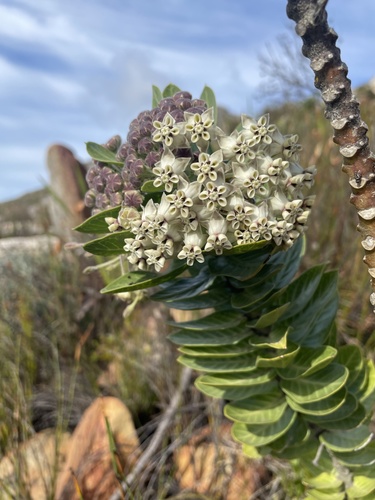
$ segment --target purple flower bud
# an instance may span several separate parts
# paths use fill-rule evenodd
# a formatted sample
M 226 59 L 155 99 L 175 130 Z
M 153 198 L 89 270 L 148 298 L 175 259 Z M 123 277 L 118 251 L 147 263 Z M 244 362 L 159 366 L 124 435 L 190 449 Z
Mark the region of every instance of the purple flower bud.
M 151 151 L 153 150 L 153 146 L 154 144 L 150 137 L 144 137 L 139 141 L 138 146 L 138 153 L 144 155 L 145 155 Z
M 173 99 L 176 101 L 180 99 L 187 99 L 191 100 L 192 98 L 192 96 L 189 92 L 185 91 L 179 91 L 173 95 Z
M 176 108 L 176 106 L 175 102 L 173 98 L 169 97 L 170 98 L 165 98 L 161 100 L 159 104 L 159 108 L 164 111 L 168 111 L 172 110 Z
M 122 204 L 123 200 L 123 193 L 117 192 L 115 193 L 111 193 L 109 197 L 111 207 L 112 206 L 117 206 Z
M 100 176 L 96 176 L 92 181 L 92 188 L 99 193 L 105 192 L 104 191 L 105 187 L 105 183 L 101 176 L 99 175 Z
M 109 206 L 109 199 L 107 195 L 103 193 L 99 193 L 96 198 L 96 207 L 99 208 L 103 209 Z
M 90 188 L 91 186 L 92 188 L 92 182 L 94 178 L 100 174 L 100 167 L 96 166 L 98 165 L 94 165 L 90 167 L 86 174 L 86 180 Z
M 137 160 L 137 157 L 135 152 L 134 154 L 130 154 L 126 159 L 125 162 L 125 166 L 129 169 L 132 163 Z
M 94 190 L 92 189 L 91 189 L 85 193 L 84 202 L 87 207 L 91 208 L 95 206 L 96 198 L 96 194 Z
M 139 129 L 141 137 L 147 136 L 151 136 L 152 131 L 153 133 L 154 128 L 151 120 L 142 120 L 140 124 L 140 129 Z
M 124 193 L 124 202 L 126 206 L 129 206 L 137 208 L 140 206 L 143 200 L 143 197 L 138 190 L 129 190 Z
M 197 114 L 201 114 L 206 110 L 199 107 L 192 107 L 186 110 L 186 111 L 190 113 Z
M 147 110 L 140 113 L 139 114 L 137 118 L 138 121 L 140 122 L 144 120 L 147 120 L 152 121 L 151 111 L 150 111 Z
M 145 159 L 145 161 L 146 165 L 150 168 L 154 167 L 157 162 L 160 161 L 161 155 L 161 151 L 152 151 L 148 153 Z
M 205 111 L 207 108 L 207 104 L 204 100 L 200 99 L 194 99 L 190 102 L 192 103 L 191 105 L 192 107 L 196 107 L 203 108 Z
M 139 130 L 133 130 L 128 133 L 127 138 L 128 142 L 133 146 L 136 147 L 140 138 Z
M 125 160 L 127 156 L 135 152 L 134 148 L 127 142 L 123 144 L 122 144 L 120 148 L 117 153 L 116 158 L 120 160 Z
M 170 112 L 170 113 L 172 117 L 177 121 L 175 122 L 183 122 L 184 120 L 184 114 L 182 110 L 178 109 L 175 109 Z
M 190 99 L 182 98 L 178 98 L 180 99 L 175 100 L 176 106 L 180 109 L 184 111 L 192 107 L 192 104 Z
M 117 173 L 113 173 L 109 175 L 107 179 L 106 190 L 107 193 L 116 192 L 121 190 L 123 186 L 121 175 Z
M 116 152 L 120 146 L 121 144 L 121 137 L 118 135 L 116 135 L 114 136 L 108 140 L 104 147 L 113 152 Z
M 108 177 L 113 174 L 113 170 L 109 167 L 106 166 L 102 168 L 100 172 L 100 177 L 106 182 Z

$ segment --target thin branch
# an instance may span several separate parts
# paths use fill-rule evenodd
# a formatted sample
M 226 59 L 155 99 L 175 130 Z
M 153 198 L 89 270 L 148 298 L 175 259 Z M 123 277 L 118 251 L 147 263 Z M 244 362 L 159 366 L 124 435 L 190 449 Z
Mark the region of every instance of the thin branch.
M 119 500 L 123 499 L 123 493 L 130 489 L 135 480 L 142 471 L 145 468 L 152 457 L 157 451 L 166 434 L 166 432 L 172 421 L 177 411 L 182 395 L 186 390 L 190 382 L 192 371 L 190 368 L 184 367 L 181 376 L 180 383 L 169 404 L 148 446 L 133 469 L 121 483 L 121 489 L 117 490 L 110 498 L 110 500 Z
M 340 51 L 336 46 L 337 35 L 333 29 L 328 25 L 326 7 L 328 0 L 288 0 L 287 7 L 287 16 L 296 22 L 296 33 L 303 39 L 302 53 L 310 60 L 310 65 L 315 74 L 315 85 L 320 91 L 326 107 L 325 116 L 330 122 L 334 130 L 333 140 L 338 146 L 343 159 L 342 169 L 349 177 L 349 181 L 352 191 L 350 200 L 356 208 L 359 218 L 359 223 L 357 227 L 361 234 L 363 247 L 365 251 L 364 261 L 368 266 L 373 292 L 370 297 L 371 304 L 375 306 L 375 156 L 370 150 L 367 134 L 368 128 L 360 115 L 359 104 L 351 90 L 351 81 L 347 78 L 348 68 L 341 60 Z

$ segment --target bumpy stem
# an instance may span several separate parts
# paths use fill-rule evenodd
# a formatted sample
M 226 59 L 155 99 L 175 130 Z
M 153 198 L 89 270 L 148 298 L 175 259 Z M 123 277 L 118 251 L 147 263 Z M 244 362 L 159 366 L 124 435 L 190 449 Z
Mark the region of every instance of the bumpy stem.
M 370 297 L 371 304 L 375 307 L 375 156 L 369 148 L 367 133 L 368 128 L 365 122 L 361 119 L 359 105 L 351 89 L 351 82 L 347 77 L 348 69 L 341 59 L 339 49 L 336 45 L 337 35 L 333 29 L 328 25 L 326 7 L 328 0 L 288 0 L 287 7 L 287 16 L 296 22 L 296 33 L 303 39 L 302 53 L 311 61 L 311 67 L 315 74 L 315 85 L 320 91 L 326 107 L 325 116 L 330 122 L 334 130 L 333 140 L 338 146 L 343 159 L 342 169 L 349 177 L 349 183 L 352 189 L 350 201 L 356 208 L 359 218 L 359 223 L 357 227 L 362 237 L 362 245 L 365 251 L 364 261 L 368 266 L 373 292 Z

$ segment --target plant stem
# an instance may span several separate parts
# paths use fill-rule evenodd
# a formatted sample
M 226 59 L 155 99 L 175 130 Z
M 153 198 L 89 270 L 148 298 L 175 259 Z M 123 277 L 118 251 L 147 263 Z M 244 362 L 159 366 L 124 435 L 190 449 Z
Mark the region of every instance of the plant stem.
M 375 155 L 371 152 L 367 135 L 368 128 L 366 124 L 361 118 L 359 104 L 351 90 L 351 82 L 347 77 L 348 69 L 341 59 L 340 50 L 336 45 L 337 35 L 333 29 L 328 25 L 326 7 L 328 0 L 287 0 L 287 16 L 296 22 L 296 31 L 303 41 L 302 53 L 310 60 L 310 65 L 315 74 L 315 86 L 320 90 L 322 98 L 326 106 L 325 115 L 330 122 L 334 130 L 333 141 L 339 145 L 339 150 L 343 158 L 342 170 L 349 176 L 349 181 L 352 191 L 350 199 L 357 211 L 359 218 L 359 223 L 357 228 L 361 234 L 363 247 L 365 251 L 364 261 L 368 266 L 373 292 L 370 297 L 371 304 L 375 307 L 375 203 L 374 199 L 375 165 Z

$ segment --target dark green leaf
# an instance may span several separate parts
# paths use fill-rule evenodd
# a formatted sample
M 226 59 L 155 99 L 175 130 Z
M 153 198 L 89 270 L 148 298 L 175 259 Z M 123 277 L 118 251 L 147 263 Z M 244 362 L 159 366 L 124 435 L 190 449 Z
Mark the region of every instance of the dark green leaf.
M 163 91 L 163 95 L 162 93 L 163 98 L 170 97 L 171 97 L 176 93 L 180 91 L 181 89 L 175 85 L 171 83 L 167 85 Z
M 124 245 L 124 239 L 128 238 L 133 236 L 133 234 L 127 231 L 121 231 L 119 232 L 115 232 L 89 242 L 84 245 L 84 249 L 88 252 L 95 255 L 106 256 L 125 254 Z
M 108 226 L 104 218 L 110 217 L 117 218 L 121 208 L 121 206 L 117 206 L 100 212 L 97 214 L 92 216 L 85 221 L 74 229 L 75 230 L 84 233 L 96 234 L 109 233 Z
M 254 328 L 262 329 L 272 325 L 272 324 L 277 323 L 276 322 L 283 313 L 288 309 L 289 305 L 289 303 L 287 303 L 283 305 L 262 315 L 258 320 L 255 325 Z
M 200 383 L 207 385 L 235 387 L 242 386 L 263 385 L 275 378 L 275 371 L 267 369 L 259 369 L 253 372 L 222 373 L 205 375 L 199 377 Z
M 215 95 L 213 91 L 210 87 L 206 86 L 205 86 L 201 94 L 200 98 L 206 102 L 208 107 L 209 108 L 213 107 L 214 109 L 214 118 L 216 125 L 217 123 L 217 110 L 216 99 Z
M 230 345 L 235 344 L 245 338 L 249 337 L 251 333 L 247 327 L 243 324 L 242 326 L 232 327 L 221 330 L 206 330 L 208 331 L 183 329 L 169 335 L 169 339 L 176 344 L 188 346 L 207 346 Z
M 257 367 L 262 368 L 283 368 L 289 365 L 293 360 L 298 353 L 300 347 L 295 345 L 291 345 L 286 349 L 282 349 L 274 351 L 271 353 L 266 352 L 261 355 L 257 356 Z
M 218 346 L 197 346 L 184 346 L 179 348 L 179 351 L 183 354 L 195 357 L 217 357 L 221 358 L 228 357 L 233 357 L 252 352 L 254 349 L 250 345 L 248 341 L 244 340 L 234 344 L 230 345 Z
M 295 402 L 287 396 L 288 403 L 293 410 L 303 414 L 310 415 L 318 416 L 323 415 L 327 415 L 331 414 L 336 411 L 339 407 L 343 405 L 346 399 L 347 393 L 345 386 L 338 391 L 330 396 L 313 403 L 307 404 L 299 404 Z
M 255 424 L 259 425 L 264 424 L 273 424 L 281 418 L 288 406 L 285 399 L 279 391 L 261 394 L 256 397 L 252 397 L 228 404 L 224 408 L 224 415 L 231 420 L 248 424 Z
M 212 285 L 213 281 L 215 280 L 215 276 L 213 276 L 208 272 L 207 268 L 203 268 L 197 276 L 177 279 L 170 282 L 159 291 L 152 295 L 151 298 L 158 301 L 167 301 L 187 299 L 198 295 Z
M 337 353 L 336 349 L 330 346 L 322 346 L 317 348 L 301 347 L 298 355 L 294 358 L 293 363 L 284 369 L 278 370 L 279 376 L 284 379 L 294 379 L 313 374 L 314 372 L 323 368 L 332 362 Z
M 211 308 L 220 308 L 220 306 L 223 306 L 228 303 L 228 295 L 229 291 L 222 286 L 218 287 L 215 282 L 215 286 L 207 291 L 207 293 L 203 293 L 197 296 L 186 299 L 180 300 L 173 300 L 165 304 L 171 308 L 183 310 L 191 310 Z
M 263 299 L 268 296 L 275 286 L 274 282 L 271 280 L 266 280 L 255 286 L 245 288 L 242 292 L 236 293 L 232 295 L 231 304 L 233 308 L 247 310 L 247 308 L 251 307 L 258 303 Z
M 228 276 L 243 280 L 247 279 L 257 274 L 266 262 L 269 257 L 270 253 L 269 254 L 270 247 L 264 247 L 264 248 L 252 251 L 245 254 L 228 256 L 222 255 L 210 260 L 208 264 L 211 271 L 214 275 L 221 276 Z
M 343 431 L 329 431 L 325 432 L 319 436 L 320 441 L 328 448 L 335 452 L 345 452 L 356 451 L 366 446 L 372 440 L 372 434 L 368 425 L 362 425 L 354 429 Z
M 304 415 L 304 419 L 310 422 L 314 423 L 323 428 L 332 429 L 348 429 L 356 427 L 355 423 L 358 425 L 365 417 L 365 411 L 363 407 L 357 410 L 359 406 L 355 397 L 350 393 L 348 393 L 343 405 L 333 412 L 327 415 L 320 416 Z
M 350 467 L 365 466 L 370 466 L 375 464 L 375 441 L 370 443 L 365 447 L 363 449 L 350 452 L 345 452 L 341 453 L 335 452 L 335 457 L 343 464 Z
M 116 165 L 123 166 L 124 162 L 117 159 L 115 153 L 109 150 L 103 146 L 99 144 L 92 142 L 87 142 L 86 147 L 87 153 L 95 160 L 106 163 Z
M 234 255 L 241 255 L 245 253 L 251 252 L 262 249 L 266 247 L 271 251 L 272 249 L 272 245 L 270 245 L 269 241 L 265 240 L 260 240 L 260 241 L 233 246 L 231 249 L 227 250 L 224 251 L 224 256 L 229 255 L 227 256 Z
M 163 96 L 161 91 L 157 86 L 153 85 L 152 86 L 152 108 L 156 108 L 158 106 L 160 101 L 161 101 Z
M 168 272 L 159 274 L 143 271 L 136 271 L 122 276 L 118 278 L 101 290 L 101 293 L 107 294 L 108 293 L 119 293 L 138 290 L 153 287 L 169 280 L 182 273 L 187 267 L 186 263 Z

